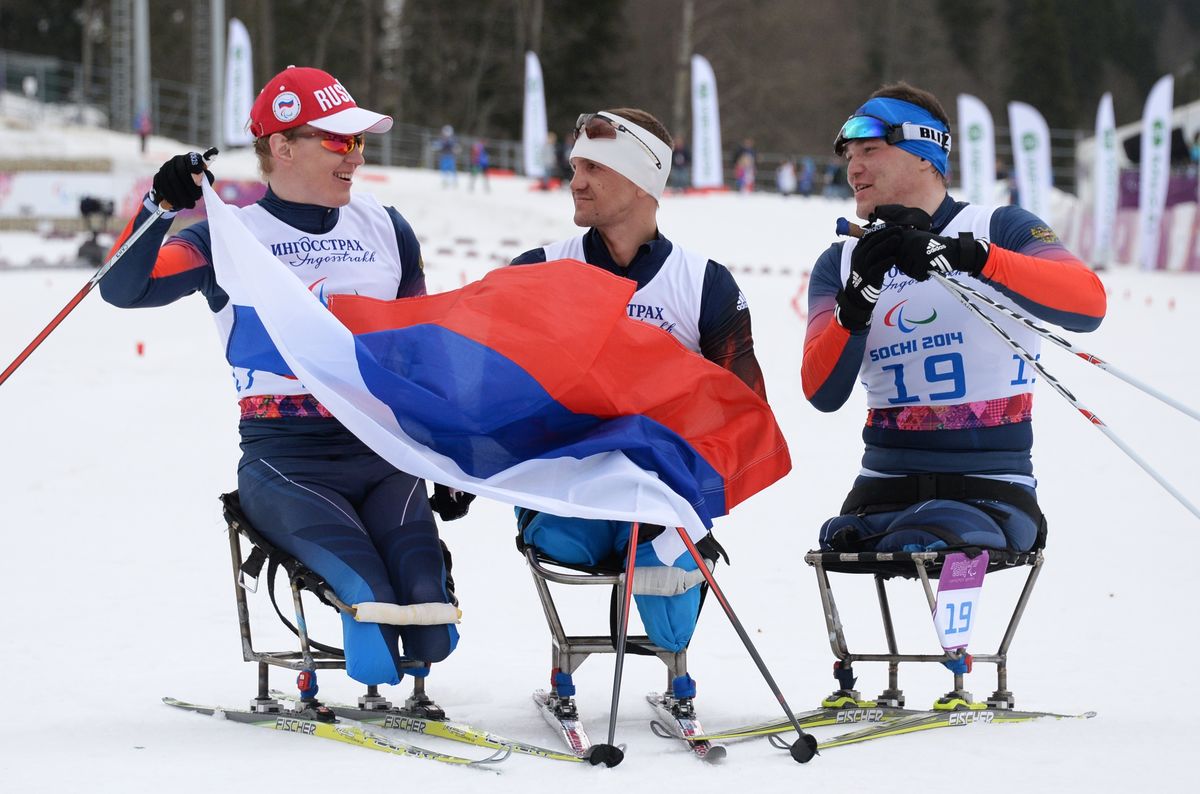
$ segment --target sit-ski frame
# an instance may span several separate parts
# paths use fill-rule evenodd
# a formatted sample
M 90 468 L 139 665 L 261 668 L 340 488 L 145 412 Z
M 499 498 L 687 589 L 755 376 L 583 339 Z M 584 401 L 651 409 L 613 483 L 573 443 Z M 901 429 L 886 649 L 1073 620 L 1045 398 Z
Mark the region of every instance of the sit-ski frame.
M 929 576 L 939 577 L 947 552 L 870 552 L 850 553 L 813 551 L 805 555 L 805 560 L 815 571 L 831 648 L 840 665 L 844 690 L 851 688 L 843 682 L 852 680 L 851 668 L 854 662 L 886 662 L 888 666 L 888 686 L 878 698 L 880 705 L 904 706 L 904 695 L 898 684 L 899 663 L 904 662 L 942 663 L 962 658 L 966 650 L 936 654 L 903 654 L 899 652 L 884 580 L 893 576 L 920 579 L 932 614 L 938 601 Z M 884 653 L 850 653 L 828 575 L 830 571 L 842 573 L 873 574 L 888 651 Z M 989 572 L 1021 566 L 1031 567 L 997 652 L 990 654 L 971 654 L 973 661 L 997 664 L 997 689 L 986 701 L 991 708 L 1014 708 L 1014 696 L 1008 689 L 1007 670 L 1007 653 L 1044 562 L 1041 549 L 1033 552 L 1019 553 L 991 552 L 994 557 L 988 567 Z M 963 673 L 954 672 L 954 693 L 969 696 L 964 689 Z
M 221 496 L 229 540 L 240 636 L 244 660 L 258 664 L 258 692 L 250 708 L 255 711 L 273 713 L 281 711 L 284 706 L 270 694 L 269 667 L 274 666 L 300 672 L 321 669 L 346 669 L 344 652 L 337 648 L 316 649 L 308 634 L 301 591 L 307 589 L 320 597 L 340 613 L 351 613 L 351 607 L 340 600 L 326 583 L 292 557 L 279 564 L 287 571 L 296 621 L 295 626 L 300 648 L 293 651 L 260 651 L 254 650 L 246 592 L 257 592 L 259 569 L 250 573 L 249 557 L 242 559 L 241 536 L 245 535 L 251 546 L 262 549 L 255 541 L 256 531 L 251 528 L 241 512 L 236 492 Z M 362 707 L 387 709 L 391 706 L 374 685 L 368 685 L 366 694 L 358 699 Z M 424 677 L 412 676 L 414 690 L 409 702 L 428 702 L 424 688 Z M 412 667 L 424 667 L 423 663 L 414 661 Z
M 612 636 L 603 635 L 567 635 L 552 596 L 548 583 L 567 585 L 599 585 L 616 586 L 617 614 L 623 614 L 625 573 L 570 573 L 546 566 L 558 564 L 541 555 L 531 546 L 525 549 L 525 554 L 545 615 L 552 639 L 552 667 L 570 675 L 592 654 L 615 653 Z M 644 647 L 664 662 L 668 671 L 666 692 L 670 692 L 674 679 L 687 673 L 686 649 L 678 652 L 669 651 L 651 643 L 646 635 L 636 635 L 627 637 L 627 642 Z

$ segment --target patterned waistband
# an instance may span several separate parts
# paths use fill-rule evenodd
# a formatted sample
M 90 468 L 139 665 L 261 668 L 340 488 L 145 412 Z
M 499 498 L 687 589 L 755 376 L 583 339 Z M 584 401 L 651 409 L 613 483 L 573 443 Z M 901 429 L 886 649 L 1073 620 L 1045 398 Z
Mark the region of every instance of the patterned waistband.
M 1006 398 L 951 405 L 920 405 L 886 409 L 869 409 L 866 423 L 868 427 L 892 430 L 923 431 L 973 429 L 1014 424 L 1031 421 L 1032 393 L 1023 393 Z
M 239 402 L 241 413 L 241 419 L 266 419 L 304 417 L 332 418 L 332 414 L 309 393 L 299 395 L 260 395 L 243 398 Z

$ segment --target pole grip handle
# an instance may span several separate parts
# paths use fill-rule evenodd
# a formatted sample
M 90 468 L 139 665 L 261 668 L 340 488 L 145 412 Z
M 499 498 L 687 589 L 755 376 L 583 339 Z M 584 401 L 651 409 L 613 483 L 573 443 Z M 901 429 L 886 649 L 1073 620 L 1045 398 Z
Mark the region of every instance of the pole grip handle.
M 216 147 L 209 147 L 201 156 L 206 165 L 219 154 L 219 149 Z M 173 208 L 169 201 L 163 200 L 158 203 L 158 207 L 165 212 L 171 212 Z

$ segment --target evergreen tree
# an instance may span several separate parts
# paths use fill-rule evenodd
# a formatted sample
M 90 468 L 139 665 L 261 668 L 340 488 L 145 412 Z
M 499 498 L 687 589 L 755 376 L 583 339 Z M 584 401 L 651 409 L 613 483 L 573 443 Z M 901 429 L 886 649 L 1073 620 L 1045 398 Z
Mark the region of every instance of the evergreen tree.
M 1064 46 L 1069 28 L 1063 24 L 1061 3 L 1056 0 L 1013 0 L 1011 12 L 1012 59 L 1010 63 L 1008 95 L 1011 99 L 1029 103 L 1042 113 L 1050 127 L 1068 127 L 1074 125 L 1079 109 L 1078 95 L 1068 64 L 1068 47 Z

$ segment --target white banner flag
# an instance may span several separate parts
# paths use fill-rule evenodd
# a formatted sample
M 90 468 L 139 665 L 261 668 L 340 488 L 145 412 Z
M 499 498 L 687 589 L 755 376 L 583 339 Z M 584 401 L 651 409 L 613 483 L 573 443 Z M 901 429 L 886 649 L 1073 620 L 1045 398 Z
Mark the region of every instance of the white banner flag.
M 1139 263 L 1143 269 L 1150 270 L 1158 266 L 1160 228 L 1165 206 L 1168 184 L 1171 137 L 1171 118 L 1173 102 L 1173 76 L 1168 75 L 1159 79 L 1151 90 L 1144 107 L 1141 130 L 1139 197 Z
M 1046 221 L 1052 184 L 1049 128 L 1043 116 L 1032 106 L 1022 102 L 1011 102 L 1008 106 L 1008 112 L 1019 206 Z
M 236 18 L 231 18 L 229 24 L 227 47 L 226 75 L 224 97 L 224 143 L 228 146 L 248 146 L 254 141 L 248 129 L 251 108 L 256 95 L 252 72 L 252 54 L 250 38 L 246 27 Z
M 693 131 L 692 136 L 692 186 L 699 188 L 721 187 L 724 183 L 723 176 L 720 123 L 716 81 L 711 65 L 703 56 L 693 54 L 691 63 Z
M 993 120 L 989 110 L 981 100 L 969 94 L 959 94 L 957 100 L 958 128 L 955 144 L 959 149 L 961 182 L 963 194 L 962 198 L 972 204 L 991 205 L 995 203 L 995 184 L 996 180 L 994 130 Z
M 523 133 L 523 147 L 525 175 L 532 178 L 542 178 L 546 176 L 544 160 L 544 150 L 547 145 L 548 130 L 542 72 L 538 56 L 533 52 L 526 52 L 526 59 Z
M 1096 266 L 1106 265 L 1111 261 L 1113 232 L 1119 195 L 1115 124 L 1111 93 L 1106 93 L 1101 97 L 1096 116 L 1093 173 L 1094 217 L 1093 228 L 1094 233 L 1092 264 Z

